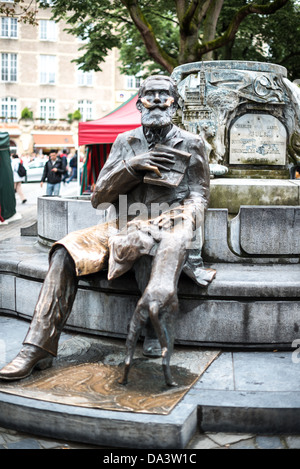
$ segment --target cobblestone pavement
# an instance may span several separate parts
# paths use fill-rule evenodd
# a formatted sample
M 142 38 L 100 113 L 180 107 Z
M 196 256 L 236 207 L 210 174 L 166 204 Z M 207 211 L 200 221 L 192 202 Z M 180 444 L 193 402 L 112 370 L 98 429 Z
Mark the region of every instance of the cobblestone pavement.
M 190 450 L 213 449 L 267 449 L 271 450 L 280 449 L 300 449 L 300 435 L 264 435 L 242 434 L 218 433 L 197 433 L 191 441 L 186 449 Z M 90 445 L 39 437 L 0 427 L 0 449 L 18 450 L 29 449 L 88 449 L 94 449 L 105 450 L 109 449 L 113 452 L 117 448 L 112 448 Z

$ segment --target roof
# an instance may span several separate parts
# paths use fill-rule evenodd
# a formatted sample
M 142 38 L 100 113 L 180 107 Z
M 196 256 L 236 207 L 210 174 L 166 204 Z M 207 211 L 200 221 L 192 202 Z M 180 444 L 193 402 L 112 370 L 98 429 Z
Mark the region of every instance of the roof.
M 137 94 L 136 94 L 116 109 L 104 117 L 95 121 L 85 122 L 79 122 L 78 141 L 79 146 L 83 145 L 103 143 L 113 143 L 119 134 L 124 132 L 141 126 L 141 116 L 136 107 L 137 98 Z

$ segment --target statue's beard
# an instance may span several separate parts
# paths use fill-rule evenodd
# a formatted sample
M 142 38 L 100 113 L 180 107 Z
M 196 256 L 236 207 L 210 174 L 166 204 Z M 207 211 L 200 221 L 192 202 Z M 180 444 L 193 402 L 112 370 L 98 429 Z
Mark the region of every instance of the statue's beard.
M 141 121 L 143 126 L 150 127 L 165 127 L 171 125 L 172 123 L 173 110 L 171 106 L 169 107 L 161 107 L 160 104 L 149 109 L 143 106 L 141 113 Z

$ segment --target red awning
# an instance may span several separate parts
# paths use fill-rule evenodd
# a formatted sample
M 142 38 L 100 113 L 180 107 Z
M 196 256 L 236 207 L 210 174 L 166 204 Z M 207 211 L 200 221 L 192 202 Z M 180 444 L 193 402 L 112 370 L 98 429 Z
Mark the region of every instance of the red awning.
M 84 145 L 107 143 L 113 143 L 119 134 L 124 132 L 141 126 L 141 116 L 136 107 L 137 98 L 137 94 L 123 104 L 111 113 L 100 119 L 93 121 L 79 123 L 78 138 L 79 146 Z
M 37 147 L 54 147 L 52 148 L 59 147 L 66 147 L 66 148 L 75 146 L 74 144 L 72 135 L 52 134 L 33 134 L 34 141 L 34 145 Z

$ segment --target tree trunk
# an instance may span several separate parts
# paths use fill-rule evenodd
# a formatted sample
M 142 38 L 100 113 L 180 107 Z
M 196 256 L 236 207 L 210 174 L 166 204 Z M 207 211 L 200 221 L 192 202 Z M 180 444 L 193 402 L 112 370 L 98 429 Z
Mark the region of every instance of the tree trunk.
M 214 39 L 216 34 L 216 28 L 218 20 L 223 4 L 224 0 L 214 0 L 210 3 L 203 26 L 203 42 L 204 44 Z M 213 60 L 213 50 L 203 55 L 203 60 Z

